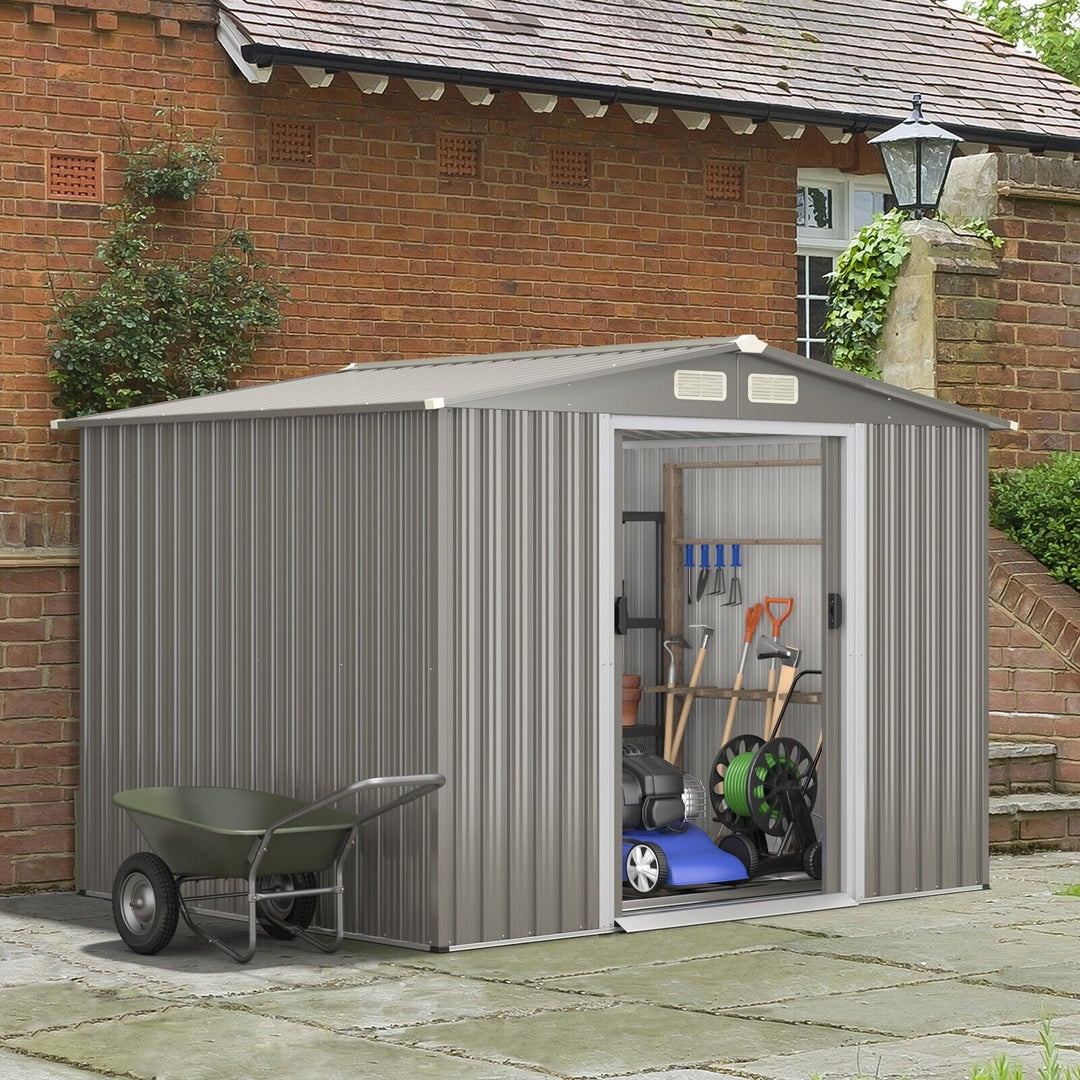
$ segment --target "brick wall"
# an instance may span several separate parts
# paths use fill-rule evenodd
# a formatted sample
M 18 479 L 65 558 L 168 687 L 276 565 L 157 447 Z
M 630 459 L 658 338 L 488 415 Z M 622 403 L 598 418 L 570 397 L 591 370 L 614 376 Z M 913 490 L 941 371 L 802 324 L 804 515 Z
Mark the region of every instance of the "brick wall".
M 326 370 L 359 360 L 753 332 L 781 347 L 795 338 L 795 181 L 797 166 L 867 170 L 865 139 L 834 149 L 811 127 L 801 140 L 786 142 L 764 124 L 753 136 L 737 137 L 717 118 L 705 132 L 688 132 L 667 109 L 653 125 L 635 125 L 618 106 L 590 121 L 566 98 L 549 116 L 533 114 L 516 94 L 500 93 L 489 107 L 470 107 L 451 85 L 441 101 L 420 103 L 399 79 L 382 95 L 365 96 L 342 74 L 329 89 L 311 90 L 290 67 L 278 69 L 266 85 L 250 86 L 215 42 L 212 3 L 153 0 L 89 0 L 36 4 L 0 2 L 0 325 L 0 553 L 69 550 L 76 542 L 77 439 L 48 429 L 52 393 L 47 371 L 50 276 L 61 285 L 88 269 L 107 224 L 106 204 L 120 196 L 122 130 L 137 140 L 168 130 L 157 111 L 172 108 L 179 127 L 219 138 L 223 175 L 189 208 L 164 213 L 176 239 L 202 240 L 237 220 L 251 230 L 260 255 L 292 290 L 282 326 L 240 381 L 253 382 Z M 5 572 L 0 601 L 11 609 L 0 644 L 18 664 L 6 675 L 0 729 L 5 764 L 4 843 L 0 886 L 70 881 L 76 668 L 45 659 L 74 645 L 71 573 L 45 569 Z M 101 154 L 103 202 L 49 198 L 47 164 L 49 151 Z M 442 158 L 440 138 L 476 140 Z M 273 162 L 292 155 L 310 138 L 311 161 Z M 475 150 L 476 176 L 448 175 L 468 165 Z
M 940 279 L 937 292 L 938 353 L 937 386 L 939 396 L 1019 422 L 1020 430 L 992 436 L 991 466 L 1010 467 L 1035 463 L 1051 451 L 1080 449 L 1080 162 L 1013 154 L 995 156 L 988 186 L 993 198 L 988 210 L 972 202 L 963 216 L 988 216 L 996 233 L 1004 238 L 998 276 L 951 274 Z
M 69 885 L 74 875 L 73 795 L 77 782 L 77 614 L 77 571 L 60 567 L 15 567 L 0 565 L 0 622 L 4 628 L 0 649 L 0 890 L 41 884 Z
M 995 530 L 990 531 L 990 732 L 997 735 L 1032 737 L 1055 743 L 1058 750 L 1055 781 L 1058 791 L 1080 792 L 1080 686 L 1080 596 L 1072 589 L 1053 580 L 1033 557 Z

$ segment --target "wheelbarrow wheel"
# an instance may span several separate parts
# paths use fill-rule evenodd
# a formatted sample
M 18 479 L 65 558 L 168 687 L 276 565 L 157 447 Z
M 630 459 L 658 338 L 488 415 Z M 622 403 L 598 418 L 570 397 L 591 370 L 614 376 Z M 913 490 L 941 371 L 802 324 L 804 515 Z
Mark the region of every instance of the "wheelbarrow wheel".
M 112 895 L 114 921 L 122 940 L 136 953 L 150 955 L 161 951 L 171 940 L 176 930 L 180 909 L 179 891 L 168 865 L 158 856 L 148 852 L 142 852 L 131 856 L 123 862 L 115 876 Z
M 284 874 L 258 878 L 256 884 L 258 892 L 278 892 L 281 898 L 259 902 L 256 906 L 256 917 L 259 924 L 269 936 L 282 940 L 290 940 L 309 927 L 316 913 L 318 897 L 314 896 L 289 897 L 292 890 L 317 888 L 317 879 L 313 873 Z

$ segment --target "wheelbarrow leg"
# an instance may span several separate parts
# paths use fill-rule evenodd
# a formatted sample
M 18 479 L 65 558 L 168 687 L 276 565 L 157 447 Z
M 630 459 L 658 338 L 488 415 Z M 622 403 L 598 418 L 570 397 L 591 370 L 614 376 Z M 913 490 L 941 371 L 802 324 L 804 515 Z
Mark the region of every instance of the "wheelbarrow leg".
M 177 884 L 180 901 L 180 913 L 187 926 L 201 939 L 221 950 L 239 963 L 246 963 L 252 959 L 255 951 L 255 934 L 256 922 L 255 917 L 254 882 L 250 880 L 248 893 L 249 905 L 248 943 L 245 951 L 237 951 L 214 935 L 194 919 L 188 909 L 187 901 L 179 887 L 184 880 L 207 880 L 205 879 L 189 879 L 178 876 Z M 194 901 L 200 898 L 192 897 Z

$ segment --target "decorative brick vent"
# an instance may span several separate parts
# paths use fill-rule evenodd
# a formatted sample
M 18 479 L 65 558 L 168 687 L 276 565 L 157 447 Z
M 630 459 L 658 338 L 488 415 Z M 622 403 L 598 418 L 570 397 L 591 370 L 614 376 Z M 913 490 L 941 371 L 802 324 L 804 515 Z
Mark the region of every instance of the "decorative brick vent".
M 269 160 L 271 164 L 313 165 L 315 158 L 315 133 L 314 124 L 309 122 L 272 120 L 270 124 L 269 141 Z
M 717 161 L 705 161 L 704 180 L 705 196 L 710 199 L 729 201 L 740 201 L 743 197 L 743 186 L 744 170 L 742 165 Z
M 438 137 L 437 155 L 439 175 L 443 177 L 453 177 L 476 178 L 479 172 L 480 137 L 468 135 L 443 134 Z
M 49 151 L 47 157 L 47 197 L 52 200 L 94 202 L 102 202 L 102 180 L 101 155 L 96 153 L 83 153 L 63 151 Z
M 552 186 L 588 187 L 592 175 L 589 151 L 563 148 L 551 148 L 549 160 L 549 181 Z

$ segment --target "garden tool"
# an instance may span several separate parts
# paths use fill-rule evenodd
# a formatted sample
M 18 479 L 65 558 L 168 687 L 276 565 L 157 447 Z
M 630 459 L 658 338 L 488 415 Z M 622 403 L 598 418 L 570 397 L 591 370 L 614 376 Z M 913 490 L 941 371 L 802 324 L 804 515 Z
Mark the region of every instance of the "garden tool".
M 678 723 L 670 749 L 670 755 L 665 759 L 673 765 L 679 754 L 685 729 L 705 659 L 709 643 L 714 631 L 713 627 L 703 624 L 692 624 L 692 628 L 699 628 L 703 630 L 702 637 L 695 664 L 689 683 L 689 691 L 684 700 Z
M 801 650 L 797 647 L 781 645 L 775 641 L 771 641 L 763 635 L 759 638 L 758 649 L 758 659 L 768 659 L 774 662 L 780 661 L 779 677 L 776 683 L 776 695 L 774 705 L 765 729 L 765 739 L 767 743 L 775 734 L 776 725 L 774 721 L 782 716 L 787 698 L 791 691 L 796 675 Z
M 738 571 L 741 565 L 741 544 L 732 544 L 731 578 L 728 593 L 729 599 L 723 606 L 737 606 L 742 604 L 741 583 L 738 576 Z
M 724 566 L 725 566 L 724 544 L 715 544 L 715 559 L 714 586 L 708 595 L 723 595 L 726 590 Z
M 773 634 L 772 641 L 774 645 L 779 644 L 780 629 L 784 621 L 790 616 L 793 606 L 793 597 L 779 598 L 766 596 L 763 601 L 764 609 L 770 620 Z M 775 714 L 773 706 L 773 696 L 776 686 L 777 665 L 775 659 L 770 666 L 767 689 L 768 697 L 765 703 L 765 712 L 764 729 L 766 733 L 771 729 L 773 718 Z M 783 605 L 783 611 L 779 614 L 773 614 L 773 607 Z
M 685 544 L 685 549 L 684 566 L 687 572 L 687 605 L 693 602 L 692 588 L 693 582 L 693 576 L 692 572 L 694 567 L 693 548 L 693 544 Z
M 737 673 L 734 681 L 733 692 L 729 706 L 723 737 L 721 741 L 721 746 L 726 745 L 730 740 L 745 669 L 749 647 L 761 617 L 763 609 L 762 603 L 757 603 L 748 608 L 746 614 L 744 645 Z
M 709 544 L 700 544 L 700 569 L 698 575 L 696 590 L 696 598 L 699 603 L 706 592 L 710 575 L 709 562 Z
M 673 649 L 690 648 L 689 644 L 681 634 L 677 634 L 663 642 L 663 647 L 668 654 L 669 659 L 665 716 L 664 741 L 664 755 L 666 760 L 669 756 L 673 733 L 675 695 L 674 691 L 677 677 L 677 664 Z

